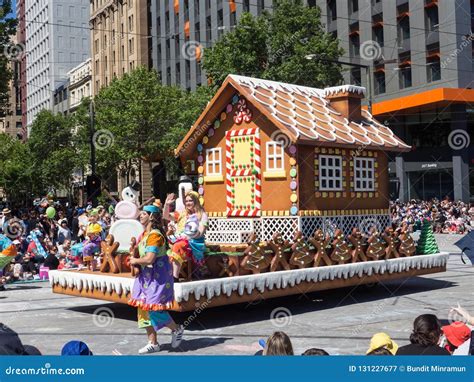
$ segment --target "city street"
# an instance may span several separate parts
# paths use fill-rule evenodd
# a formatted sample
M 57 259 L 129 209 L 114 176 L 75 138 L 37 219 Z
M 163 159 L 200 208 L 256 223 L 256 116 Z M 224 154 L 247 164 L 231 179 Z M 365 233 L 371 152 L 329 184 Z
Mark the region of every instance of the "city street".
M 165 329 L 158 335 L 162 350 L 155 355 L 216 355 L 231 354 L 250 355 L 259 350 L 258 340 L 267 337 L 275 330 L 282 330 L 289 334 L 297 355 L 312 347 L 323 348 L 331 354 L 365 354 L 371 335 L 381 331 L 388 332 L 399 345 L 407 344 L 414 317 L 424 313 L 436 314 L 446 325 L 450 307 L 459 303 L 470 311 L 474 311 L 474 268 L 461 262 L 459 251 L 452 244 L 458 239 L 459 235 L 436 235 L 440 249 L 451 253 L 447 272 L 391 282 L 370 287 L 365 286 L 313 293 L 305 296 L 294 296 L 246 305 L 227 306 L 194 313 L 172 314 L 179 323 L 187 322 L 184 340 L 179 350 L 174 352 L 169 345 L 171 337 Z M 24 343 L 38 347 L 43 354 L 59 354 L 64 343 L 74 339 L 85 341 L 95 354 L 110 355 L 117 352 L 126 355 L 137 355 L 137 350 L 146 343 L 145 333 L 136 327 L 136 309 L 123 305 L 106 303 L 96 300 L 53 294 L 47 282 L 8 285 L 6 291 L 0 293 L 0 321 L 16 330 Z M 281 319 L 271 321 L 272 310 L 274 315 L 283 315 Z

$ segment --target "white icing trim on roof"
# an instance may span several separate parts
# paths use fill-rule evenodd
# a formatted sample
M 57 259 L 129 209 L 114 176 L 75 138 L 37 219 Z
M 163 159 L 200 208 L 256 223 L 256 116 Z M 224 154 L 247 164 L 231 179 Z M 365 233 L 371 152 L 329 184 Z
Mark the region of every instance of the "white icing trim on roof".
M 401 142 L 389 128 L 376 121 L 370 113 L 363 109 L 361 111 L 363 118 L 360 124 L 354 121 L 348 121 L 346 117 L 332 107 L 326 96 L 343 92 L 349 92 L 364 95 L 365 88 L 351 85 L 346 85 L 320 89 L 236 75 L 230 75 L 229 78 L 244 88 L 243 95 L 248 97 L 251 102 L 257 103 L 265 107 L 272 117 L 289 129 L 295 132 L 296 138 L 303 136 L 310 139 L 332 142 L 337 141 L 344 144 L 353 145 L 360 143 L 367 146 L 394 148 L 400 147 L 409 148 L 409 146 Z M 304 103 L 310 110 L 306 110 L 299 106 L 298 102 Z M 311 119 L 300 115 L 299 111 L 311 115 Z M 264 94 L 261 90 L 264 90 L 270 94 Z
M 324 96 L 324 90 L 320 89 L 285 83 L 267 80 L 260 79 L 249 77 L 237 75 L 228 75 L 235 81 L 242 85 L 246 85 L 252 87 L 259 86 L 268 90 L 279 90 L 285 92 L 295 92 L 301 95 L 314 95 L 318 97 Z
M 334 95 L 340 93 L 354 93 L 360 95 L 365 96 L 365 90 L 367 90 L 363 87 L 352 85 L 342 85 L 340 86 L 330 87 L 324 89 L 324 94 L 325 96 L 329 96 Z

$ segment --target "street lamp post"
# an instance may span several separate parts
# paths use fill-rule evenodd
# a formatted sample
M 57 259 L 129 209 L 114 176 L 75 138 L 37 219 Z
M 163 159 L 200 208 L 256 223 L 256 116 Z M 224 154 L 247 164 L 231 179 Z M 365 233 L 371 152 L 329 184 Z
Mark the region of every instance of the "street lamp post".
M 96 169 L 96 158 L 94 138 L 95 130 L 94 121 L 95 123 L 94 106 L 94 102 L 91 98 L 89 106 L 90 128 L 90 163 L 92 175 L 95 175 Z
M 360 68 L 364 68 L 366 71 L 367 85 L 367 89 L 368 97 L 367 95 L 368 103 L 368 109 L 369 113 L 372 113 L 372 104 L 373 100 L 372 91 L 372 85 L 370 73 L 371 73 L 371 66 L 369 65 L 360 64 L 348 62 L 341 61 L 333 59 L 318 56 L 314 54 L 306 55 L 306 59 L 311 60 L 318 60 L 322 62 L 333 63 Z

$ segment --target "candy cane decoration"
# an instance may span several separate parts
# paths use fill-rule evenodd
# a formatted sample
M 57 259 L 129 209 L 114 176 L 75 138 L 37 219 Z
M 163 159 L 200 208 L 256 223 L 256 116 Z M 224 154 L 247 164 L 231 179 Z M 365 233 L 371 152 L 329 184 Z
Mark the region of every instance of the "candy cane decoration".
M 261 144 L 258 128 L 251 128 L 247 129 L 243 129 L 226 132 L 226 210 L 227 216 L 252 217 L 260 216 L 262 198 L 261 193 Z M 232 166 L 232 137 L 244 136 L 248 136 L 253 134 L 254 138 L 254 165 L 252 169 L 234 169 Z M 254 208 L 243 210 L 234 208 L 232 201 L 233 195 L 232 189 L 233 187 L 233 177 L 244 176 L 249 176 L 253 175 L 255 180 L 254 201 Z

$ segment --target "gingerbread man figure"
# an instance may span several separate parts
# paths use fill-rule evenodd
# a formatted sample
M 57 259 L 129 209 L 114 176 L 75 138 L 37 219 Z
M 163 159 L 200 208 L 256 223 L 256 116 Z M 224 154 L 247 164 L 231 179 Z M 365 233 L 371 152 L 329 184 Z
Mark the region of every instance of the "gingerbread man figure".
M 301 231 L 297 231 L 294 238 L 294 243 L 291 247 L 292 253 L 290 260 L 290 264 L 299 268 L 305 268 L 313 262 L 314 258 L 314 252 L 309 245 L 305 240 Z
M 353 249 L 351 253 L 352 257 L 352 263 L 354 263 L 360 261 L 367 261 L 367 257 L 366 257 L 364 248 L 365 246 L 365 242 L 364 238 L 362 234 L 358 228 L 353 228 L 352 233 L 348 236 L 348 240 L 352 243 Z
M 119 265 L 117 264 L 116 257 L 116 252 L 120 245 L 118 242 L 114 242 L 114 236 L 109 234 L 106 238 L 106 240 L 101 242 L 101 252 L 103 257 L 102 262 L 100 269 L 101 272 L 106 273 L 110 270 L 113 273 L 119 273 L 120 271 Z
M 244 250 L 244 257 L 241 263 L 241 268 L 251 271 L 255 274 L 260 273 L 265 270 L 270 266 L 272 260 L 270 255 L 266 254 L 265 247 L 257 238 L 256 234 L 252 234 L 248 243 L 248 247 Z
M 314 257 L 314 262 L 313 266 L 320 266 L 322 260 L 324 263 L 324 265 L 332 265 L 332 261 L 328 256 L 326 252 L 326 248 L 329 244 L 330 240 L 329 234 L 324 235 L 323 230 L 319 229 L 315 231 L 313 237 L 308 241 L 316 248 L 316 253 Z
M 290 266 L 286 260 L 285 253 L 286 249 L 290 248 L 291 246 L 288 241 L 283 239 L 281 234 L 277 231 L 273 236 L 271 241 L 268 243 L 274 253 L 273 260 L 272 258 L 270 269 L 272 272 L 277 270 L 280 266 L 286 270 L 290 270 Z
M 387 244 L 387 246 L 385 250 L 386 258 L 386 259 L 390 259 L 392 257 L 397 258 L 401 257 L 397 249 L 398 236 L 396 232 L 391 227 L 387 227 L 382 235 L 383 238 Z
M 330 257 L 333 261 L 337 261 L 339 264 L 343 264 L 347 261 L 352 258 L 351 252 L 348 243 L 344 239 L 344 235 L 341 229 L 337 229 L 335 232 L 334 239 L 332 243 L 333 249 L 332 253 L 331 253 Z

